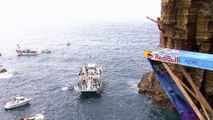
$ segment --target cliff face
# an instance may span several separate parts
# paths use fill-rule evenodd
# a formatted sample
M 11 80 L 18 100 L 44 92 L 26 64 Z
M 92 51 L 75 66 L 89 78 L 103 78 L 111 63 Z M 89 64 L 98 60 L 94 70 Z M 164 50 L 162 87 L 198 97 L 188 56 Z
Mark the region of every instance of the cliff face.
M 174 48 L 179 49 L 199 52 L 212 54 L 213 52 L 213 1 L 211 0 L 162 0 L 162 10 L 161 12 L 164 24 L 166 29 L 166 33 L 164 35 L 168 48 Z M 139 92 L 146 93 L 151 93 L 154 103 L 162 103 L 161 105 L 165 106 L 167 102 L 168 97 L 164 92 L 160 84 L 155 76 L 153 72 L 149 72 L 149 73 L 143 76 L 141 80 L 138 84 Z M 191 75 L 195 83 L 200 89 L 203 94 L 211 106 L 213 106 L 213 71 L 204 70 L 200 69 L 192 68 L 186 68 Z M 185 79 L 179 69 L 173 69 L 177 76 L 178 75 L 180 79 L 184 80 Z M 175 68 L 175 66 L 170 64 L 171 68 Z M 160 98 L 166 98 L 166 100 L 164 99 L 161 100 Z M 156 84 L 150 87 L 150 83 L 151 85 Z

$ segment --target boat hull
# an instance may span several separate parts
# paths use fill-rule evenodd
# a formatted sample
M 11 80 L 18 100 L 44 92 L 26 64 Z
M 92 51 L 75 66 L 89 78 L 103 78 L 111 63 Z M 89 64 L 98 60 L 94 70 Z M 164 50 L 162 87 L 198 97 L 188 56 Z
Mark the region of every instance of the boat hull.
M 78 90 L 83 94 L 95 94 L 93 93 L 100 94 L 102 92 L 103 88 L 102 84 L 100 87 L 95 90 Z
M 17 53 L 18 56 L 35 56 L 39 54 L 36 53 Z

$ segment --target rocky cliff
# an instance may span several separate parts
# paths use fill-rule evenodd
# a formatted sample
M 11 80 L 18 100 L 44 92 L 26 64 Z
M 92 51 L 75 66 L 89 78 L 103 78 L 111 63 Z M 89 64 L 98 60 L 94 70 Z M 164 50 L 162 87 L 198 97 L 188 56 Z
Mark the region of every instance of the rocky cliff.
M 179 49 L 199 52 L 213 54 L 213 0 L 162 0 L 161 5 L 162 9 L 161 13 L 166 30 L 166 32 L 164 35 L 168 48 L 174 48 Z M 138 84 L 139 92 L 151 95 L 153 102 L 161 106 L 172 107 L 171 103 L 156 77 L 152 71 L 143 76 L 141 80 Z M 207 100 L 213 107 L 213 71 L 204 70 L 200 69 L 192 68 L 186 68 L 191 75 L 194 82 L 200 89 L 200 90 Z M 169 65 L 171 66 L 178 77 L 183 80 L 185 79 L 179 69 L 173 69 L 178 68 L 173 65 Z

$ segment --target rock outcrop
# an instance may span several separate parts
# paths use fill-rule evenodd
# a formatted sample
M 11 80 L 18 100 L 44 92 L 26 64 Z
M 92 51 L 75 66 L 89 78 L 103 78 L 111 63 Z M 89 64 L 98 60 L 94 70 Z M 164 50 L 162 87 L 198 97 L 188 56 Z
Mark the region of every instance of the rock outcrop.
M 184 50 L 193 51 L 212 54 L 213 52 L 213 1 L 207 0 L 162 0 L 162 10 L 161 12 L 163 19 L 164 24 L 166 28 L 166 32 L 164 35 L 168 48 L 172 48 Z M 154 103 L 161 103 L 162 106 L 170 106 L 171 103 L 167 101 L 168 97 L 164 92 L 160 84 L 152 71 L 142 77 L 141 81 L 138 84 L 139 92 L 146 93 L 151 93 L 152 98 Z M 204 70 L 200 69 L 192 68 L 187 68 L 187 70 L 191 75 L 194 82 L 200 89 L 200 90 L 207 100 L 212 107 L 213 105 L 213 71 Z M 179 69 L 173 69 L 177 76 L 178 75 L 180 79 L 184 80 L 185 79 Z M 170 66 L 174 68 L 174 64 Z M 158 97 L 160 98 L 155 98 Z
M 4 68 L 2 68 L 1 70 L 0 68 L 0 73 L 3 73 L 8 71 Z
M 149 95 L 155 105 L 160 106 L 167 107 L 171 108 L 173 106 L 163 89 L 159 81 L 156 77 L 153 71 L 150 71 L 150 72 L 143 76 L 142 78 L 143 82 L 141 82 L 138 84 L 138 88 L 140 88 L 139 91 L 139 93 L 142 93 L 146 95 Z

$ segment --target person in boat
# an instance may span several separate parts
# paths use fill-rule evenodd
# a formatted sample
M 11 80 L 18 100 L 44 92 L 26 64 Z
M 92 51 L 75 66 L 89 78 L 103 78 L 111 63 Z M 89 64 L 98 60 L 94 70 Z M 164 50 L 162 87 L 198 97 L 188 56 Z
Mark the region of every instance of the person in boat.
M 68 87 L 70 91 L 71 90 L 74 90 L 74 88 L 71 83 L 70 83 Z
M 99 69 L 100 77 L 102 74 L 102 73 L 101 69 Z
M 83 67 L 85 73 L 88 74 L 88 68 L 85 63 L 84 69 Z
M 81 91 L 82 89 L 81 83 L 78 83 L 78 87 Z
M 79 73 L 79 77 L 81 75 L 83 75 L 83 68 L 81 68 Z
M 147 16 L 147 19 L 149 19 L 157 24 L 158 27 L 160 31 L 160 46 L 161 48 L 165 48 L 164 37 L 165 30 L 162 19 L 159 17 L 158 16 L 157 20 L 155 20 Z
M 16 96 L 13 97 L 13 102 L 17 101 L 16 100 Z
M 86 89 L 87 89 L 87 84 L 85 78 L 82 83 L 83 84 L 83 88 Z
M 19 49 L 15 51 L 18 53 L 22 53 L 23 51 Z
M 96 79 L 93 79 L 94 86 L 97 90 L 97 84 Z

